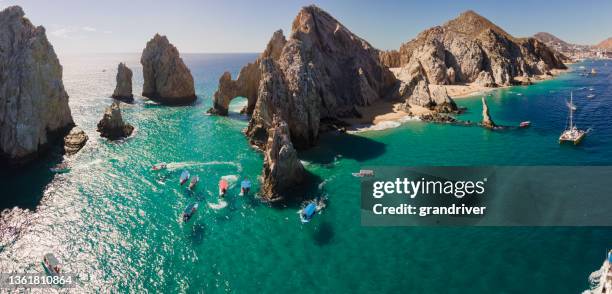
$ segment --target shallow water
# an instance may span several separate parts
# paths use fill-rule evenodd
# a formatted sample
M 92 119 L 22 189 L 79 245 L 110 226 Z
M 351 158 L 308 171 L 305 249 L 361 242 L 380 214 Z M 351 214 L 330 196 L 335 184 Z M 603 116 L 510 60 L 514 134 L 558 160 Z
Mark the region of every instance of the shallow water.
M 322 137 L 318 146 L 300 155 L 308 170 L 321 179 L 310 193 L 330 196 L 328 208 L 311 223 L 302 225 L 294 208 L 274 209 L 260 203 L 253 195 L 241 197 L 237 185 L 231 186 L 224 206 L 216 198 L 218 178 L 224 177 L 234 183 L 244 176 L 251 178 L 257 191 L 263 156 L 249 147 L 241 131 L 247 124 L 247 119 L 237 113 L 246 101 L 232 101 L 230 118 L 206 116 L 219 76 L 227 69 L 235 75 L 243 64 L 253 60 L 256 54 L 188 54 L 183 57 L 194 75 L 199 102 L 189 107 L 162 107 L 136 97 L 135 105 L 122 104 L 124 118 L 136 127 L 136 135 L 122 142 L 112 143 L 100 138 L 94 129 L 113 90 L 117 63 L 124 60 L 134 71 L 134 94 L 142 91 L 142 72 L 137 54 L 121 55 L 62 56 L 65 84 L 76 123 L 86 131 L 91 139 L 81 152 L 69 160 L 73 170 L 65 174 L 51 174 L 47 169 L 58 161 L 52 157 L 16 175 L 4 174 L 0 224 L 0 271 L 39 271 L 42 254 L 53 251 L 65 264 L 66 271 L 79 273 L 81 290 L 105 289 L 136 292 L 143 289 L 166 292 L 327 292 L 331 289 L 356 292 L 497 292 L 514 293 L 537 292 L 576 293 L 588 288 L 588 274 L 600 267 L 606 248 L 612 247 L 612 228 L 376 228 L 360 227 L 359 182 L 349 174 L 363 166 L 382 165 L 607 165 L 612 163 L 612 124 L 608 121 L 612 108 L 612 68 L 601 62 L 585 62 L 586 68 L 596 67 L 600 74 L 593 78 L 580 77 L 575 72 L 529 87 L 516 87 L 494 91 L 488 101 L 493 119 L 501 125 L 515 125 L 524 120 L 533 121 L 530 129 L 492 132 L 479 128 L 408 121 L 397 128 L 355 135 L 329 134 Z M 556 142 L 568 116 L 564 103 L 572 88 L 577 106 L 577 125 L 591 130 L 581 147 L 561 146 Z M 476 121 L 480 119 L 480 96 L 456 101 L 470 110 L 459 119 Z M 202 178 L 194 193 L 178 185 L 178 178 L 183 168 Z M 194 200 L 206 203 L 186 225 L 180 219 L 183 208 Z M 161 161 L 169 163 L 168 171 L 150 172 L 150 166 Z M 587 91 L 597 94 L 594 99 L 586 99 Z M 594 91 L 578 90 L 582 87 L 593 87 Z

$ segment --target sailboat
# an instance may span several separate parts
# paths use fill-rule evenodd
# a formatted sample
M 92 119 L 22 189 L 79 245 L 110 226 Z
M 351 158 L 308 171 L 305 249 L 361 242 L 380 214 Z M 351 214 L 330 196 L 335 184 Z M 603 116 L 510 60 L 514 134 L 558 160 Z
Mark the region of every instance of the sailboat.
M 559 138 L 559 142 L 562 143 L 567 142 L 571 142 L 575 145 L 579 144 L 586 134 L 586 131 L 578 129 L 574 124 L 573 119 L 573 112 L 577 109 L 573 103 L 573 91 L 571 94 L 570 101 L 567 105 L 569 110 L 569 124 L 567 128 L 563 132 Z

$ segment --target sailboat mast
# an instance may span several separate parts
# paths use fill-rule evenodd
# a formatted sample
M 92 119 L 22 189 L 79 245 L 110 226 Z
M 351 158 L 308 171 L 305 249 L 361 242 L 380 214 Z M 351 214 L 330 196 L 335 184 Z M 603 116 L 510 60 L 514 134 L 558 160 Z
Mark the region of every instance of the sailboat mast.
M 570 130 L 573 128 L 573 111 L 574 107 L 573 102 L 573 90 L 570 95 L 571 95 L 570 98 Z

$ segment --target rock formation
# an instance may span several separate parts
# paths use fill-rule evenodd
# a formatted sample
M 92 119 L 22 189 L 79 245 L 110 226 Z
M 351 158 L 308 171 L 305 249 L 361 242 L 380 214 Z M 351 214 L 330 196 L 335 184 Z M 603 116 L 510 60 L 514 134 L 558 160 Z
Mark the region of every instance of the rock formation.
M 0 158 L 12 164 L 19 164 L 24 163 L 34 158 L 50 144 L 60 141 L 63 136 L 74 124 L 68 102 L 68 96 L 64 88 L 62 80 L 62 68 L 52 46 L 48 41 L 45 33 L 45 29 L 41 26 L 36 27 L 27 19 L 21 7 L 13 6 L 7 8 L 0 12 Z
M 78 127 L 74 127 L 64 138 L 64 150 L 67 155 L 71 155 L 75 154 L 82 149 L 88 140 L 88 136 L 86 134 L 82 129 Z
M 496 125 L 491 118 L 489 114 L 488 106 L 484 97 L 482 97 L 482 116 L 483 116 L 481 124 L 484 127 L 490 129 L 492 129 L 496 127 Z
M 282 190 L 301 179 L 304 171 L 293 148 L 308 148 L 314 145 L 318 139 L 322 122 L 360 115 L 354 106 L 366 106 L 386 98 L 397 98 L 398 79 L 379 61 L 379 52 L 368 43 L 351 32 L 330 15 L 316 6 L 309 6 L 301 9 L 293 23 L 289 37 L 285 38 L 282 31 L 275 31 L 266 49 L 255 61 L 243 67 L 235 81 L 228 72 L 220 78 L 219 88 L 214 95 L 214 106 L 208 112 L 225 115 L 231 100 L 240 95 L 248 99 L 247 113 L 252 116 L 246 133 L 252 144 L 259 147 L 265 154 L 263 193 L 267 199 L 281 198 Z
M 112 98 L 120 100 L 128 103 L 133 102 L 132 85 L 132 78 L 133 74 L 131 70 L 123 62 L 118 64 L 118 69 L 116 79 L 116 87 L 112 96 Z
M 134 127 L 131 125 L 124 122 L 121 114 L 120 105 L 118 102 L 113 102 L 112 105 L 106 108 L 103 117 L 97 125 L 97 129 L 101 136 L 113 140 L 129 137 L 133 131 Z
M 463 13 L 457 18 L 448 22 L 444 25 L 431 28 L 421 33 L 414 39 L 402 45 L 397 53 L 387 53 L 400 56 L 388 59 L 386 54 L 381 54 L 381 59 L 387 66 L 409 66 L 415 59 L 420 62 L 430 84 L 455 84 L 471 83 L 477 81 L 493 86 L 512 85 L 514 77 L 525 76 L 542 75 L 553 69 L 562 69 L 566 68 L 556 53 L 541 42 L 533 38 L 515 38 L 485 18 L 472 11 L 468 11 Z M 452 79 L 448 74 L 452 68 Z
M 142 95 L 160 103 L 168 105 L 183 105 L 193 103 L 196 99 L 193 76 L 181 58 L 176 47 L 171 44 L 166 37 L 156 34 L 147 44 L 142 54 L 141 61 L 143 68 L 144 83 Z
M 297 156 L 297 152 L 294 148 L 290 136 L 290 132 L 288 124 L 276 115 L 273 120 L 271 128 L 268 130 L 269 136 L 266 145 L 264 156 L 263 183 L 262 192 L 264 198 L 269 201 L 275 201 L 284 200 L 285 193 L 300 184 L 305 179 L 306 173 L 302 164 Z
M 359 115 L 354 106 L 370 105 L 382 98 L 396 96 L 397 80 L 393 75 L 378 59 L 379 52 L 364 40 L 355 35 L 326 12 L 315 6 L 303 7 L 294 20 L 290 37 L 286 41 L 281 31 L 277 31 L 272 38 L 266 50 L 255 62 L 244 67 L 236 81 L 232 81 L 227 73 L 221 78 L 219 90 L 215 94 L 213 113 L 225 114 L 230 100 L 237 95 L 246 96 L 253 111 L 248 133 L 252 139 L 258 139 L 260 147 L 266 144 L 267 129 L 271 124 L 271 117 L 275 114 L 280 116 L 289 126 L 293 144 L 298 148 L 308 148 L 318 140 L 320 123 L 322 119 L 349 117 Z
M 267 58 L 277 61 L 285 44 L 286 40 L 281 29 L 273 33 L 273 35 L 263 53 L 252 63 L 248 64 L 242 68 L 236 80 L 232 80 L 231 73 L 225 72 L 221 77 L 219 81 L 219 89 L 214 93 L 213 100 L 213 108 L 209 109 L 209 113 L 221 115 L 227 115 L 230 101 L 236 97 L 243 97 L 247 98 L 247 108 L 246 113 L 251 114 L 254 110 L 257 99 L 261 74 L 260 65 L 263 60 Z

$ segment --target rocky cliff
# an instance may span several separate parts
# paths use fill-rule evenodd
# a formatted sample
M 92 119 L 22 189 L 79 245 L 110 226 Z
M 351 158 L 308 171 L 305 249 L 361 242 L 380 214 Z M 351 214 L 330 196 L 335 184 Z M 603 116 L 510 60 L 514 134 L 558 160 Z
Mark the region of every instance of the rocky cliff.
M 170 105 L 183 105 L 193 103 L 196 99 L 193 76 L 181 58 L 176 47 L 169 42 L 166 36 L 161 36 L 157 33 L 147 44 L 142 54 L 141 61 L 143 68 L 143 72 L 144 82 L 142 95 L 160 103 Z
M 112 96 L 112 98 L 120 100 L 126 102 L 133 102 L 132 85 L 132 78 L 133 74 L 131 69 L 130 69 L 123 63 L 119 63 L 118 68 L 116 79 L 116 87 Z
M 305 178 L 306 174 L 302 164 L 297 156 L 297 152 L 294 148 L 290 136 L 290 131 L 287 123 L 279 117 L 274 117 L 272 124 L 269 130 L 269 134 L 264 154 L 263 182 L 262 193 L 264 200 L 275 202 L 273 201 L 285 200 L 286 192 L 302 183 Z
M 396 95 L 397 81 L 393 75 L 378 59 L 379 52 L 367 42 L 354 34 L 326 12 L 315 6 L 307 6 L 300 11 L 293 22 L 291 34 L 286 40 L 279 31 L 274 34 L 266 50 L 255 62 L 244 67 L 236 81 L 232 81 L 227 73 L 221 78 L 219 90 L 215 94 L 213 113 L 225 114 L 230 100 L 237 96 L 247 96 L 253 114 L 248 133 L 261 147 L 265 144 L 272 115 L 279 115 L 289 126 L 293 144 L 298 148 L 307 148 L 313 145 L 318 138 L 321 119 L 349 117 L 359 115 L 354 106 L 366 106 L 384 98 Z
M 18 5 L 7 8 L 0 12 L 0 158 L 11 163 L 24 163 L 33 158 L 48 145 L 56 142 L 61 144 L 61 137 L 74 125 L 68 102 L 68 96 L 64 88 L 62 80 L 62 68 L 52 46 L 47 39 L 44 28 L 40 26 L 36 27 L 26 18 L 23 10 Z
M 120 108 L 120 104 L 117 102 L 113 102 L 112 105 L 106 108 L 103 117 L 99 122 L 97 126 L 98 133 L 99 131 L 101 136 L 107 138 L 110 140 L 117 140 L 122 138 L 129 137 L 133 131 L 134 127 L 132 125 L 125 123 L 122 117 Z
M 402 45 L 397 53 L 384 53 L 381 60 L 388 66 L 409 66 L 410 62 L 418 61 L 422 66 L 430 84 L 462 84 L 482 81 L 491 85 L 513 85 L 515 77 L 539 75 L 545 74 L 553 69 L 565 69 L 565 65 L 555 53 L 543 43 L 534 38 L 515 38 L 485 18 L 472 11 L 468 11 L 463 13 L 458 17 L 441 26 L 433 27 L 422 32 L 414 39 Z
M 226 72 L 220 79 L 219 88 L 214 95 L 214 106 L 208 111 L 215 114 L 226 115 L 230 100 L 240 95 L 249 99 L 246 112 L 252 115 L 246 133 L 252 143 L 265 153 L 263 194 L 266 199 L 281 199 L 283 191 L 302 179 L 305 172 L 298 159 L 294 148 L 309 148 L 317 142 L 322 121 L 359 116 L 355 106 L 367 106 L 386 98 L 397 98 L 398 80 L 379 60 L 379 52 L 367 42 L 351 32 L 328 13 L 315 6 L 309 6 L 301 9 L 293 22 L 290 35 L 286 39 L 282 31 L 275 32 L 263 53 L 253 62 L 243 67 L 236 80 L 232 80 L 231 75 Z

